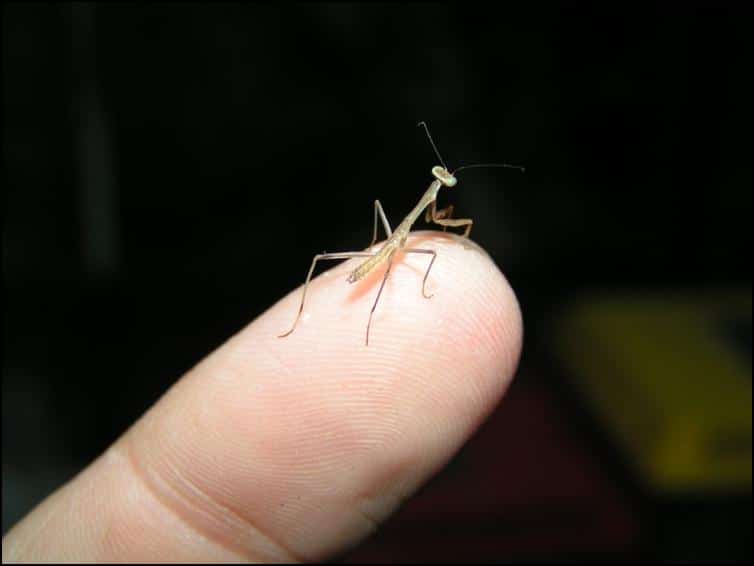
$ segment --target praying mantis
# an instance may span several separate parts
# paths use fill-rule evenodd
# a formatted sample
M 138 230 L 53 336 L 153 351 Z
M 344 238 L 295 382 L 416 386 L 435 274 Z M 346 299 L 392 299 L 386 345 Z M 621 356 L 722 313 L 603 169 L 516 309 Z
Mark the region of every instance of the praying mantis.
M 295 319 L 291 329 L 277 337 L 282 338 L 289 336 L 295 329 L 303 311 L 308 287 L 317 261 L 356 258 L 367 258 L 351 272 L 346 280 L 350 283 L 355 283 L 387 261 L 387 266 L 376 297 L 371 309 L 366 329 L 365 346 L 369 346 L 369 336 L 372 319 L 398 250 L 408 253 L 432 255 L 422 282 L 422 296 L 428 299 L 434 295 L 426 295 L 425 288 L 428 276 L 437 256 L 434 250 L 418 248 L 405 248 L 410 230 L 421 214 L 425 211 L 425 221 L 441 225 L 445 231 L 449 227 L 466 227 L 463 236 L 468 238 L 474 221 L 467 218 L 452 219 L 453 204 L 438 210 L 436 201 L 438 192 L 443 188 L 451 188 L 457 185 L 456 173 L 461 170 L 478 167 L 504 167 L 517 169 L 523 172 L 524 167 L 506 164 L 478 164 L 462 166 L 450 173 L 437 148 L 425 122 L 420 122 L 418 126 L 423 127 L 441 164 L 433 167 L 431 171 L 434 179 L 416 205 L 393 231 L 379 200 L 374 200 L 374 220 L 372 241 L 365 251 L 354 251 L 316 254 L 313 259 L 305 281 L 301 302 Z M 378 228 L 378 216 L 388 237 L 378 251 L 367 251 L 376 243 Z

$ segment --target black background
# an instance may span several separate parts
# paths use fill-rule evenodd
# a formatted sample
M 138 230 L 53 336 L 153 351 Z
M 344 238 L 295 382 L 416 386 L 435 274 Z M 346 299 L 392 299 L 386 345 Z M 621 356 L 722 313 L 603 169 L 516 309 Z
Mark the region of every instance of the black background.
M 302 281 L 313 253 L 364 248 L 371 236 L 372 202 L 378 197 L 394 225 L 411 208 L 431 179 L 428 171 L 438 161 L 417 122 L 426 120 L 448 166 L 495 161 L 524 164 L 528 170 L 481 169 L 464 172 L 454 192 L 441 193 L 440 205 L 453 202 L 457 215 L 475 219 L 473 238 L 491 253 L 520 297 L 529 339 L 546 344 L 543 320 L 568 297 L 594 289 L 661 289 L 751 285 L 751 9 L 749 3 L 612 3 L 503 4 L 493 11 L 480 5 L 304 5 L 282 9 L 263 5 L 205 4 L 131 5 L 4 4 L 3 9 L 3 267 L 4 271 L 3 438 L 3 531 L 53 488 L 101 452 L 189 367 Z M 533 354 L 525 349 L 523 368 Z

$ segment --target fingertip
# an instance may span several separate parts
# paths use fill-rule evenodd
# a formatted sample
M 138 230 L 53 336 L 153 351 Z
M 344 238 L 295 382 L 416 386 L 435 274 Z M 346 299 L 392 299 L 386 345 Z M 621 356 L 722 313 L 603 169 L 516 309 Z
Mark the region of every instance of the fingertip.
M 200 465 L 199 447 L 184 448 L 180 467 L 191 466 L 202 482 L 222 476 L 222 482 L 207 489 L 227 503 L 244 502 L 253 524 L 264 524 L 264 531 L 299 555 L 314 559 L 327 556 L 347 539 L 356 540 L 374 529 L 364 514 L 379 522 L 445 463 L 496 406 L 514 375 L 521 349 L 522 319 L 516 295 L 490 256 L 470 240 L 439 232 L 417 233 L 410 236 L 406 247 L 435 250 L 437 256 L 426 284 L 432 300 L 422 297 L 422 281 L 428 264 L 426 254 L 405 254 L 396 258 L 373 317 L 368 347 L 365 343 L 367 321 L 385 270 L 377 270 L 353 286 L 346 283 L 359 258 L 337 265 L 311 281 L 305 308 L 293 332 L 279 340 L 280 329 L 289 328 L 298 308 L 302 289 L 294 290 L 197 367 L 196 382 L 214 383 L 213 403 L 203 409 L 206 434 L 216 441 L 208 450 L 216 456 Z M 212 470 L 222 460 L 222 474 Z
M 109 480 L 88 483 L 86 489 L 109 501 L 108 508 L 120 509 L 112 518 L 118 540 L 131 541 L 138 536 L 155 556 L 182 556 L 176 546 L 183 536 L 199 541 L 195 556 L 215 557 L 219 554 L 285 560 L 322 560 L 367 536 L 409 495 L 446 463 L 500 400 L 516 369 L 522 338 L 521 315 L 515 295 L 493 260 L 473 242 L 447 233 L 417 233 L 410 236 L 407 246 L 434 250 L 437 255 L 427 282 L 428 299 L 422 296 L 422 281 L 428 265 L 427 254 L 407 254 L 397 257 L 374 314 L 368 346 L 364 344 L 366 325 L 382 277 L 379 270 L 352 286 L 345 280 L 359 260 L 339 264 L 312 281 L 303 313 L 293 331 L 280 338 L 280 333 L 291 328 L 299 306 L 301 287 L 288 295 L 192 369 L 115 446 L 129 457 L 116 460 L 119 473 L 102 472 Z M 145 501 L 154 507 L 152 515 L 169 517 L 182 527 L 169 537 L 151 522 L 134 528 Z M 118 558 L 130 556 L 125 544 L 119 544 Z

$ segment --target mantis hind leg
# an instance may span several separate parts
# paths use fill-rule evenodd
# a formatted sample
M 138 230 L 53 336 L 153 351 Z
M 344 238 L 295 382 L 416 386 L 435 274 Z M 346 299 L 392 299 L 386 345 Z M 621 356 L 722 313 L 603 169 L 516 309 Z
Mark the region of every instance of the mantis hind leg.
M 378 215 L 379 215 L 388 238 L 392 235 L 392 230 L 379 200 L 375 200 L 374 205 L 374 219 L 373 238 L 369 246 L 367 246 L 371 248 L 377 241 L 378 219 Z
M 390 256 L 388 260 L 387 267 L 384 275 L 374 303 L 370 312 L 369 318 L 366 330 L 366 336 L 365 345 L 368 346 L 369 342 L 369 335 L 372 318 L 374 312 L 377 306 L 380 297 L 384 287 L 386 281 L 390 272 L 393 261 L 394 255 L 394 251 Z
M 375 255 L 374 253 L 366 252 L 338 252 L 336 253 L 325 253 L 315 255 L 313 259 L 305 282 L 301 301 L 298 312 L 291 329 L 287 332 L 278 336 L 280 338 L 286 337 L 293 332 L 298 322 L 303 311 L 307 291 L 316 263 L 320 260 L 329 260 L 344 259 L 356 257 L 371 257 Z

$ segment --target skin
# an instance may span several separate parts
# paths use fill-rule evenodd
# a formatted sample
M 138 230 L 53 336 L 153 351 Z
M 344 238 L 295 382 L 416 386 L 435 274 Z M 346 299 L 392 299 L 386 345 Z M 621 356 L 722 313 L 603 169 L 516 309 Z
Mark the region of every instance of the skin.
M 363 324 L 384 270 L 377 269 L 354 286 L 344 281 L 360 260 L 348 260 L 312 280 L 306 311 L 295 334 L 286 340 L 278 339 L 300 297 L 301 289 L 294 290 L 188 372 L 133 426 L 85 470 L 46 499 L 3 538 L 3 561 L 315 561 L 335 557 L 368 536 L 405 500 L 445 464 L 498 404 L 516 371 L 522 340 L 521 314 L 512 289 L 488 255 L 460 237 L 436 232 L 411 232 L 408 245 L 437 250 L 437 260 L 427 287 L 434 297 L 430 302 L 420 296 L 425 259 L 398 251 L 380 310 L 376 314 L 381 330 L 367 349 L 363 345 Z

